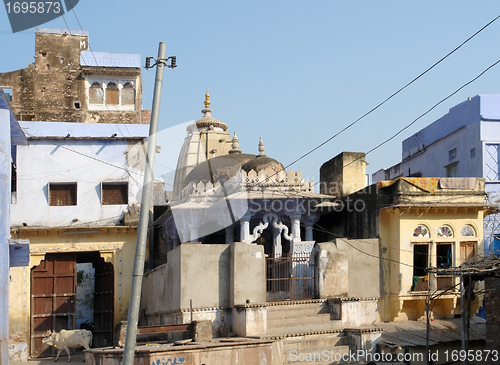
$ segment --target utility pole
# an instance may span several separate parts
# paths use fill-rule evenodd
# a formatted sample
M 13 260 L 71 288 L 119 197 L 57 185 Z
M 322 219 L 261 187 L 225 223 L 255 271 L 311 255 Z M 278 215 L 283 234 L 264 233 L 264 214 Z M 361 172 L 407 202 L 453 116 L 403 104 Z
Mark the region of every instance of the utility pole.
M 123 365 L 133 365 L 134 361 L 140 303 L 145 260 L 145 256 L 151 198 L 153 182 L 153 175 L 154 159 L 156 151 L 156 137 L 158 126 L 162 84 L 164 67 L 170 58 L 172 64 L 166 66 L 172 68 L 176 68 L 176 59 L 174 55 L 165 60 L 166 44 L 160 41 L 158 53 L 158 58 L 153 66 L 150 66 L 150 62 L 153 57 L 146 57 L 146 69 L 157 66 L 151 118 L 144 175 L 144 181 L 142 195 L 135 254 L 132 278 L 131 291 L 127 322 L 124 352 Z
M 426 351 L 425 351 L 427 359 L 426 363 L 429 365 L 431 364 L 429 347 L 430 329 L 430 290 L 428 287 L 428 291 L 426 301 Z
M 464 285 L 464 281 L 463 272 L 461 272 L 460 275 L 460 280 L 461 300 L 461 310 L 462 330 L 462 350 L 465 351 L 466 347 L 466 340 L 465 331 L 466 323 L 465 310 L 464 303 L 465 295 L 464 290 L 465 292 Z M 463 359 L 462 364 L 464 365 L 467 363 Z

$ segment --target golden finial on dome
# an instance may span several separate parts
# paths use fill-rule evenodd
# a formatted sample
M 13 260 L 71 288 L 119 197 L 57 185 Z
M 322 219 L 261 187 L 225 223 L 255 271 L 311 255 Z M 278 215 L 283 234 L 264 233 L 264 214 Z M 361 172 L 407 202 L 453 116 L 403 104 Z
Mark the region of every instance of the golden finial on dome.
M 209 90 L 207 86 L 207 91 L 205 95 L 205 102 L 204 100 L 205 108 L 208 109 L 209 109 L 210 103 L 209 96 L 210 98 Z

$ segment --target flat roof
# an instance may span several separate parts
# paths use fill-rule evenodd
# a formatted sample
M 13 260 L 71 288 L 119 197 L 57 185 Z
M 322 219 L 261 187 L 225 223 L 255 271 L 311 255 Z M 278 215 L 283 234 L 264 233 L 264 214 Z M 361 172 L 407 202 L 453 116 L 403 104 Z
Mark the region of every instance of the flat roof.
M 149 136 L 149 124 L 123 124 L 101 123 L 81 123 L 59 122 L 47 122 L 19 121 L 21 127 L 28 139 L 64 138 L 67 139 L 112 138 L 121 139 L 131 139 L 144 138 Z
M 141 59 L 140 54 L 114 53 L 101 52 L 81 51 L 80 56 L 80 66 L 99 67 L 118 67 L 141 68 Z
M 77 36 L 84 36 L 88 37 L 89 33 L 88 31 L 78 30 L 63 29 L 55 28 L 51 28 L 37 27 L 35 31 L 35 33 L 40 33 L 57 34 L 61 34 L 61 35 L 65 34 Z

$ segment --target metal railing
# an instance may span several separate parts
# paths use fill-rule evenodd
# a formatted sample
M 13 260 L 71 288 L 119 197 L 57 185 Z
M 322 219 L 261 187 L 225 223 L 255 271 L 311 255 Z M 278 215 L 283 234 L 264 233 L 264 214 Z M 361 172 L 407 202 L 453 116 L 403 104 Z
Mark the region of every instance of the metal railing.
M 315 255 L 283 254 L 275 257 L 266 257 L 266 264 L 267 292 L 267 301 L 297 300 L 304 299 L 311 299 L 314 297 L 315 287 L 314 283 Z

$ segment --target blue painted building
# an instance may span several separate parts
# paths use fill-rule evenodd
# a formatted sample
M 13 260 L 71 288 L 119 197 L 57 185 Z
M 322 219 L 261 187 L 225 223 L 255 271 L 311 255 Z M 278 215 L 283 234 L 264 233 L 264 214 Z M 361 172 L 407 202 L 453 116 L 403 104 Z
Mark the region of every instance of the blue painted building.
M 488 195 L 488 203 L 500 205 L 500 95 L 477 95 L 451 108 L 448 113 L 402 142 L 402 162 L 387 169 L 378 170 L 372 177 L 374 182 L 382 180 L 389 180 L 399 176 L 414 177 L 484 177 L 486 182 L 485 189 Z M 500 214 L 493 214 L 486 217 L 484 221 L 485 243 L 485 250 L 500 249 L 500 218 Z M 466 185 L 468 180 L 462 178 L 462 184 Z
M 13 145 L 26 145 L 27 142 L 17 120 L 9 107 L 6 96 L 0 88 L 0 255 L 2 258 L 0 261 L 0 364 L 8 364 L 9 360 L 9 271 L 10 267 L 9 252 L 10 226 L 11 182 L 12 159 L 11 152 Z

